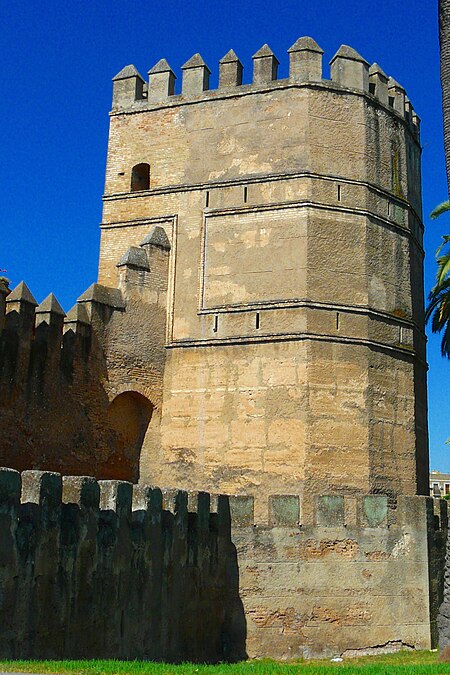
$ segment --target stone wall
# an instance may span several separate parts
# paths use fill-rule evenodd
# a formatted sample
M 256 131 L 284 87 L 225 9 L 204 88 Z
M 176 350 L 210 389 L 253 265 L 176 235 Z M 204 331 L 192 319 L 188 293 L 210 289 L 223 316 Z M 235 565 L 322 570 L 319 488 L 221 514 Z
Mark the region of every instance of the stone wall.
M 430 649 L 437 643 L 437 612 L 443 597 L 443 564 L 447 526 L 447 503 L 436 501 L 437 513 L 433 512 L 433 499 L 425 497 L 401 497 L 393 505 L 381 494 L 359 498 L 330 495 L 319 497 L 313 514 L 304 514 L 300 498 L 295 495 L 272 495 L 264 519 L 255 518 L 253 496 L 211 497 L 205 493 L 188 493 L 83 477 L 63 477 L 54 473 L 1 469 L 0 476 L 0 658 L 143 658 L 173 661 L 229 661 L 249 657 L 291 658 L 359 654 L 402 648 Z
M 66 316 L 53 293 L 38 305 L 24 281 L 11 291 L 5 284 L 0 284 L 0 464 L 20 470 L 35 469 L 56 471 L 76 475 L 91 474 L 103 479 L 138 480 L 141 447 L 145 434 L 148 449 L 160 447 L 159 424 L 162 400 L 162 378 L 165 360 L 165 314 L 168 252 L 160 242 L 154 245 L 150 234 L 144 247 L 140 248 L 141 260 L 119 260 L 120 280 L 118 289 L 92 284 Z
M 449 647 L 450 643 L 450 531 L 448 531 L 446 541 L 444 541 L 444 549 L 443 560 L 431 570 L 430 574 L 434 578 L 439 590 L 438 597 L 438 616 L 437 623 L 439 639 L 439 646 L 441 650 Z
M 413 496 L 399 498 L 396 504 L 389 506 L 385 495 L 370 495 L 360 498 L 336 496 L 318 497 L 312 519 L 304 516 L 298 496 L 283 495 L 269 498 L 269 514 L 265 522 L 254 518 L 252 497 L 237 497 L 231 500 L 232 537 L 238 553 L 240 596 L 243 602 L 247 623 L 247 651 L 250 657 L 270 656 L 279 659 L 324 656 L 369 654 L 403 648 L 429 649 L 437 646 L 437 611 L 442 598 L 443 562 L 447 529 L 447 504 L 440 501 L 438 514 L 434 515 L 432 498 Z
M 1 469 L 0 475 L 0 658 L 136 658 L 211 662 L 245 657 L 245 623 L 239 598 L 236 553 L 230 539 L 230 518 L 227 498 L 219 497 L 211 510 L 209 495 L 133 487 L 126 482 L 96 481 L 91 478 L 61 478 L 59 474 L 30 471 L 21 475 L 13 470 Z

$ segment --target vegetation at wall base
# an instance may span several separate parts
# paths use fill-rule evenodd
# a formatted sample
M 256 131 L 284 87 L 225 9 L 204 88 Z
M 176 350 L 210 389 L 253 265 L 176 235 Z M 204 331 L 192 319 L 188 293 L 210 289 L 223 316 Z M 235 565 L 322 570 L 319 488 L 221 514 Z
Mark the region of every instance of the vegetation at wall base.
M 169 664 L 144 661 L 99 660 L 57 661 L 0 661 L 0 672 L 46 673 L 68 675 L 201 675 L 260 675 L 291 674 L 320 675 L 337 672 L 341 674 L 362 673 L 366 675 L 404 675 L 439 674 L 450 673 L 450 663 L 440 663 L 438 651 L 401 651 L 396 653 L 347 659 L 337 663 L 326 659 L 321 660 L 280 662 L 269 660 L 255 660 L 232 664 L 205 665 L 188 663 L 180 664 Z

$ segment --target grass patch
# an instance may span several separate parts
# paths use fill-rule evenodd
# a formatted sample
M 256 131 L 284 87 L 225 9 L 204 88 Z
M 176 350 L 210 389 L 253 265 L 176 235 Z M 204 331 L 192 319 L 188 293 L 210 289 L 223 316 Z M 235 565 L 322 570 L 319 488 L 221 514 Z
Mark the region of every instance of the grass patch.
M 97 660 L 75 661 L 0 661 L 0 672 L 15 672 L 48 673 L 66 675 L 221 675 L 274 675 L 279 673 L 288 675 L 303 674 L 307 675 L 333 673 L 343 674 L 363 673 L 367 675 L 404 675 L 439 674 L 450 673 L 450 663 L 438 663 L 438 652 L 422 651 L 405 651 L 392 654 L 356 658 L 334 663 L 327 660 L 321 660 L 294 662 L 278 662 L 270 660 L 250 661 L 232 664 L 205 665 L 188 663 L 176 665 L 143 661 Z

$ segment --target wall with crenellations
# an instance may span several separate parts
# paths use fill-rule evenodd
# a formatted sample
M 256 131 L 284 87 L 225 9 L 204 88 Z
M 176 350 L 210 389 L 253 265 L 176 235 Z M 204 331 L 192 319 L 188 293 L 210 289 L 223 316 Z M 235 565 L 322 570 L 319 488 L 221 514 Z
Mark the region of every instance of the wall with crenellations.
M 127 482 L 101 481 L 84 477 L 63 477 L 54 473 L 31 471 L 20 473 L 7 469 L 0 469 L 0 658 L 139 658 L 156 660 L 212 662 L 245 658 L 245 623 L 239 598 L 236 554 L 230 538 L 230 518 L 227 498 L 219 497 L 210 509 L 210 495 L 132 486 Z
M 255 517 L 253 496 L 220 496 L 156 488 L 119 481 L 100 481 L 87 477 L 62 477 L 57 473 L 0 469 L 0 658 L 142 658 L 155 660 L 212 662 L 265 657 L 284 659 L 353 655 L 403 649 L 429 649 L 436 644 L 436 617 L 442 594 L 448 504 L 441 500 L 434 511 L 431 497 L 401 497 L 393 507 L 383 495 L 352 496 L 328 495 L 317 497 L 312 517 L 303 514 L 303 503 L 298 495 L 271 495 L 264 517 Z
M 232 538 L 238 553 L 240 593 L 247 621 L 247 651 L 250 657 L 270 656 L 280 659 L 346 656 L 382 653 L 402 649 L 429 649 L 437 645 L 437 616 L 443 597 L 444 564 L 447 530 L 447 502 L 419 496 L 400 496 L 394 505 L 383 495 L 372 494 L 355 498 L 351 495 L 327 495 L 316 497 L 313 514 L 303 514 L 304 500 L 295 495 L 272 495 L 268 501 L 268 512 L 264 518 L 255 517 L 253 496 L 230 497 L 232 520 Z
M 118 289 L 92 283 L 67 316 L 52 293 L 39 305 L 23 281 L 12 292 L 5 283 L 0 285 L 0 464 L 20 470 L 43 469 L 81 475 L 88 473 L 104 479 L 138 480 L 141 444 L 151 421 L 151 427 L 147 434 L 147 445 L 159 446 L 159 422 L 162 399 L 162 375 L 164 366 L 165 298 L 167 290 L 164 285 L 168 251 L 157 227 L 147 232 L 146 243 L 137 251 L 137 258 L 118 260 L 120 280 Z

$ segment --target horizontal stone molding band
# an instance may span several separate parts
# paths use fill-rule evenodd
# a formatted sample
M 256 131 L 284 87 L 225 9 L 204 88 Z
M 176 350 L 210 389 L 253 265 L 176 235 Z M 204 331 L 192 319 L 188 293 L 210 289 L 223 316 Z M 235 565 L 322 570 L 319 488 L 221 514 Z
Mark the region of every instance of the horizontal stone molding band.
M 294 179 L 308 179 L 335 182 L 344 185 L 352 185 L 364 187 L 373 192 L 399 205 L 410 209 L 419 220 L 420 224 L 423 230 L 423 224 L 420 218 L 409 201 L 404 198 L 389 191 L 378 185 L 368 181 L 348 178 L 344 176 L 306 171 L 288 172 L 281 174 L 273 173 L 260 173 L 239 178 L 216 180 L 200 183 L 173 184 L 165 186 L 160 186 L 137 192 L 126 192 L 103 194 L 103 201 L 113 201 L 123 199 L 134 199 L 173 192 L 220 189 L 220 188 L 280 181 L 288 181 Z M 102 227 L 111 223 L 101 223 Z
M 393 353 L 405 356 L 408 358 L 416 360 L 423 366 L 428 368 L 427 364 L 418 354 L 415 349 L 398 345 L 392 345 L 363 338 L 341 337 L 331 335 L 307 333 L 277 334 L 272 333 L 264 336 L 237 336 L 224 338 L 204 339 L 203 340 L 195 339 L 174 340 L 166 345 L 166 349 L 209 347 L 270 342 L 281 342 L 304 341 L 308 340 L 322 342 L 330 342 L 365 346 L 369 348 Z
M 370 318 L 400 326 L 415 329 L 422 338 L 426 339 L 426 334 L 418 323 L 411 318 L 377 310 L 365 305 L 346 305 L 334 303 L 320 302 L 300 298 L 289 300 L 263 301 L 245 304 L 227 305 L 220 305 L 208 308 L 199 309 L 198 315 L 207 315 L 225 313 L 239 313 L 252 312 L 260 310 L 291 309 L 302 308 L 331 311 L 336 311 L 344 313 L 364 315 Z

